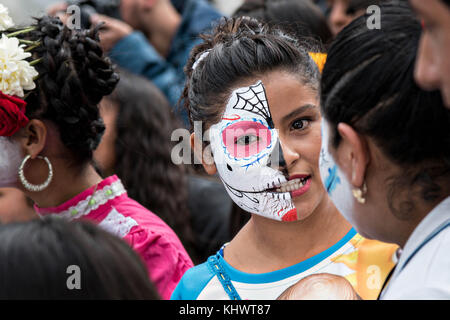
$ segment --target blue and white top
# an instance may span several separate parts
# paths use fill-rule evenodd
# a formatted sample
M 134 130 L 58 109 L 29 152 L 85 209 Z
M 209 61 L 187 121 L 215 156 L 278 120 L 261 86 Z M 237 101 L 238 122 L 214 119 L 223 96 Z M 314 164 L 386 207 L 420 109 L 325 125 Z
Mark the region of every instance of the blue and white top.
M 231 299 L 254 300 L 275 300 L 288 288 L 296 283 L 301 279 L 314 273 L 328 273 L 343 276 L 350 281 L 360 296 L 367 299 L 375 299 L 378 295 L 385 278 L 394 265 L 396 246 L 385 244 L 377 241 L 364 239 L 352 228 L 341 240 L 326 250 L 306 260 L 289 267 L 268 273 L 258 274 L 244 273 L 234 268 L 224 259 L 223 248 L 215 255 L 210 257 L 207 262 L 192 268 L 186 272 L 177 286 L 171 297 L 172 300 L 224 300 Z M 358 255 L 358 251 L 362 248 L 369 249 L 375 256 L 371 254 L 370 265 L 366 263 Z M 374 264 L 379 272 L 377 281 L 368 281 L 368 277 L 374 274 L 367 274 L 367 270 L 373 270 Z

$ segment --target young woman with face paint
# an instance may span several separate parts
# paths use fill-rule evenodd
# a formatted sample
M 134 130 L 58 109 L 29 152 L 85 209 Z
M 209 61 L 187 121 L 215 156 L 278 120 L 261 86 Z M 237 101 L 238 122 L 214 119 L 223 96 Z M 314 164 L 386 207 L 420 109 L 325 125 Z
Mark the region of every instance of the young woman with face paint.
M 322 111 L 325 119 L 323 147 L 329 149 L 342 173 L 337 173 L 337 167 L 330 166 L 323 178 L 337 181 L 330 195 L 341 212 L 363 236 L 397 244 L 403 249 L 398 262 L 381 299 L 450 299 L 450 110 L 445 107 L 439 91 L 425 92 L 414 81 L 414 68 L 422 27 L 409 6 L 394 2 L 381 7 L 381 30 L 367 30 L 365 17 L 358 18 L 341 32 L 331 47 L 323 73 L 321 88 Z
M 36 75 L 33 75 L 34 86 L 27 86 L 26 94 L 19 98 L 3 89 L 5 83 L 13 83 L 13 79 L 8 79 L 9 66 L 16 64 L 20 67 L 26 65 L 26 61 L 16 61 L 18 55 L 2 55 L 2 78 L 2 92 L 0 98 L 0 187 L 17 187 L 34 201 L 37 213 L 42 216 L 53 215 L 70 220 L 87 219 L 128 242 L 143 258 L 151 276 L 163 299 L 167 299 L 184 272 L 192 266 L 192 262 L 174 232 L 158 217 L 128 197 L 125 189 L 116 175 L 103 179 L 96 171 L 92 162 L 93 151 L 97 148 L 105 129 L 97 106 L 101 99 L 112 92 L 118 80 L 109 60 L 104 56 L 98 40 L 98 27 L 87 30 L 72 30 L 64 26 L 58 18 L 45 16 L 36 20 L 32 26 L 21 31 L 3 31 L 1 41 L 6 42 L 7 33 L 14 40 L 13 33 L 25 44 L 31 44 L 27 47 L 28 57 L 33 59 Z
M 275 299 L 287 288 L 305 276 L 321 271 L 355 278 L 357 273 L 345 264 L 346 257 L 357 254 L 358 247 L 363 241 L 343 218 L 330 200 L 320 178 L 318 166 L 321 142 L 321 118 L 318 101 L 319 70 L 306 48 L 280 30 L 270 28 L 247 16 L 223 21 L 212 35 L 203 35 L 204 43 L 195 48 L 186 67 L 188 80 L 183 97 L 192 122 L 201 121 L 205 132 L 192 133 L 191 143 L 198 158 L 202 159 L 205 170 L 210 174 L 218 173 L 233 201 L 244 210 L 252 214 L 251 218 L 234 239 L 206 262 L 188 271 L 175 290 L 171 299 Z M 210 143 L 202 143 L 206 138 Z M 377 260 L 375 253 L 373 262 Z

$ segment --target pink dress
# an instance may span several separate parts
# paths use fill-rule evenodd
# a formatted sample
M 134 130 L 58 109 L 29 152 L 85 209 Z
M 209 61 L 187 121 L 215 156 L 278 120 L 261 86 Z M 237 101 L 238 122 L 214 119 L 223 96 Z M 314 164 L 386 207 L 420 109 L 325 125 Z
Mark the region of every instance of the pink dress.
M 132 247 L 142 258 L 147 266 L 151 279 L 158 289 L 162 299 L 169 299 L 176 286 L 185 272 L 194 265 L 180 241 L 172 229 L 156 215 L 128 197 L 126 191 L 117 176 L 111 176 L 97 185 L 92 187 L 65 203 L 55 208 L 41 208 L 34 206 L 40 216 L 55 214 L 69 220 L 86 219 L 92 221 L 102 228 L 114 234 L 128 242 Z

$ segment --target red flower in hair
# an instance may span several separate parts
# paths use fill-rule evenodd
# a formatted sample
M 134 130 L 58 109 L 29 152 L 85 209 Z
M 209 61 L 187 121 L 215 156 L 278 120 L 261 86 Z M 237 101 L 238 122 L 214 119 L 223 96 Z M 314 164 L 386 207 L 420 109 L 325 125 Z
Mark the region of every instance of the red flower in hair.
M 0 136 L 4 136 L 9 137 L 15 134 L 18 130 L 26 125 L 30 120 L 25 116 L 25 112 L 26 102 L 18 98 L 4 94 L 0 90 Z

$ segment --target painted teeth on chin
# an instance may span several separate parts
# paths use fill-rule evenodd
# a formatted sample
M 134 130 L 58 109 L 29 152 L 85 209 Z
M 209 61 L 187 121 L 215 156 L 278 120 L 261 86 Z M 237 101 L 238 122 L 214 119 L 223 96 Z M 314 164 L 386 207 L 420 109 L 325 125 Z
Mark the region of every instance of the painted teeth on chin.
M 280 186 L 275 189 L 275 192 L 282 193 L 290 192 L 302 188 L 306 183 L 308 179 L 309 178 L 304 178 L 300 179 L 295 179 L 284 183 Z

